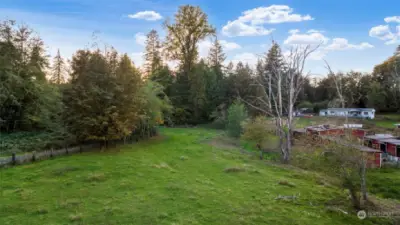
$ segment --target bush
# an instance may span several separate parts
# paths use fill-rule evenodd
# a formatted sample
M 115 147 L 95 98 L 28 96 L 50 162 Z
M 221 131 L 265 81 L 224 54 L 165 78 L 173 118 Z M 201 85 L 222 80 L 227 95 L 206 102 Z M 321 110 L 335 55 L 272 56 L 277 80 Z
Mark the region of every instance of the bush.
M 242 132 L 242 122 L 244 122 L 247 117 L 247 112 L 244 105 L 243 104 L 239 102 L 235 102 L 229 107 L 228 111 L 228 115 L 226 128 L 229 136 L 234 137 L 240 137 L 240 136 Z
M 253 120 L 244 124 L 243 129 L 244 127 L 244 132 L 242 136 L 242 140 L 248 141 L 255 144 L 257 149 L 261 154 L 261 158 L 264 158 L 263 153 L 268 150 L 274 150 L 278 148 L 278 143 L 277 138 L 274 134 L 274 125 L 266 117 L 260 116 Z
M 297 108 L 302 108 L 313 109 L 314 107 L 314 106 L 311 102 L 307 101 L 304 101 L 300 102 L 297 106 Z

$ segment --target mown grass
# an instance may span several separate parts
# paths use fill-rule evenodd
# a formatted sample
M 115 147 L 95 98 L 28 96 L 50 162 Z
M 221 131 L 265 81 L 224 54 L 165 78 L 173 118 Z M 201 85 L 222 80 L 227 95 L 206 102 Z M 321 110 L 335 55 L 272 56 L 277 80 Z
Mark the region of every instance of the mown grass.
M 388 198 L 400 200 L 400 169 L 396 168 L 382 168 L 384 169 L 376 170 L 369 170 L 368 175 L 369 191 L 372 193 L 384 198 Z
M 0 224 L 97 224 L 208 224 L 326 224 L 391 224 L 385 220 L 371 219 L 359 220 L 352 211 L 347 215 L 327 208 L 327 202 L 333 200 L 347 202 L 345 193 L 336 187 L 329 185 L 321 185 L 318 174 L 297 169 L 268 163 L 259 160 L 249 154 L 243 154 L 238 151 L 224 149 L 208 143 L 218 134 L 217 131 L 197 128 L 185 129 L 162 129 L 162 136 L 148 141 L 102 152 L 92 152 L 69 156 L 1 170 L 0 194 Z M 346 204 L 337 206 L 346 211 L 350 210 Z M 297 196 L 292 198 L 283 196 Z

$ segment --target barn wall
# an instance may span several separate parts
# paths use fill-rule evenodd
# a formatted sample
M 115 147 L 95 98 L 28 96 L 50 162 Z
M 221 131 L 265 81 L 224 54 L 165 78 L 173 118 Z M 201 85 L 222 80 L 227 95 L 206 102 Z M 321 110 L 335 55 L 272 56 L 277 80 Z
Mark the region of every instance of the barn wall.
M 378 140 L 372 140 L 372 148 L 380 150 L 380 145 Z
M 393 144 L 387 143 L 387 152 L 389 155 L 396 156 L 396 148 L 397 146 Z
M 363 138 L 366 134 L 366 131 L 364 130 L 359 129 L 355 129 L 353 130 L 352 131 L 352 135 L 359 138 Z

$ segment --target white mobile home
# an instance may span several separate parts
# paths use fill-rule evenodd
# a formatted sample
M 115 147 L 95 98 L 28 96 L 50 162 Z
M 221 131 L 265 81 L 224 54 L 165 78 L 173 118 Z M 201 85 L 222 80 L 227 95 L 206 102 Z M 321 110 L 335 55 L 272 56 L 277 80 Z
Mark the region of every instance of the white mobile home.
M 327 108 L 329 109 L 324 109 L 320 111 L 319 115 L 322 116 L 342 117 L 346 117 L 363 118 L 374 119 L 375 115 L 375 109 L 371 108 Z

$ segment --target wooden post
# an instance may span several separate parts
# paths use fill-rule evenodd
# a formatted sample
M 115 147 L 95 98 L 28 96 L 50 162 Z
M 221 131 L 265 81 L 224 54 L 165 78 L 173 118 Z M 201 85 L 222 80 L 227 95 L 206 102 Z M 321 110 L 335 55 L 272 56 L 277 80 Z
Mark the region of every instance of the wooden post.
M 32 154 L 32 162 L 35 162 L 36 160 L 36 151 L 33 151 Z
M 12 154 L 12 165 L 16 165 L 16 155 L 14 151 Z

